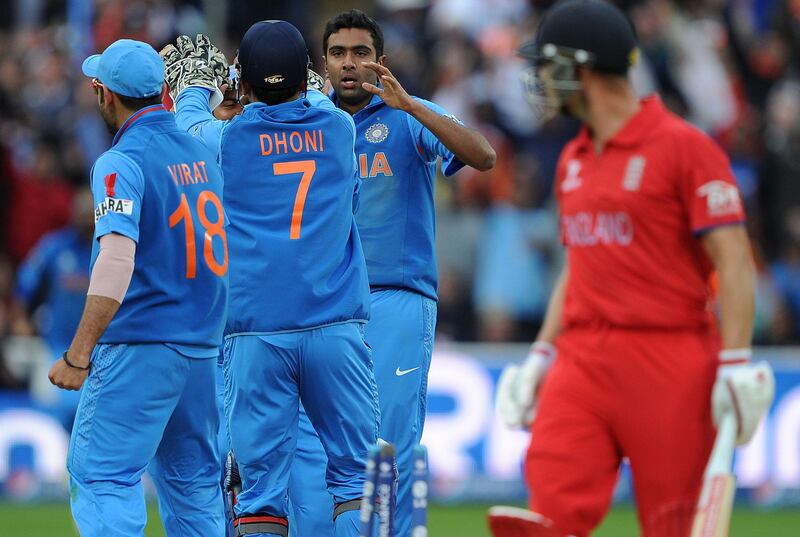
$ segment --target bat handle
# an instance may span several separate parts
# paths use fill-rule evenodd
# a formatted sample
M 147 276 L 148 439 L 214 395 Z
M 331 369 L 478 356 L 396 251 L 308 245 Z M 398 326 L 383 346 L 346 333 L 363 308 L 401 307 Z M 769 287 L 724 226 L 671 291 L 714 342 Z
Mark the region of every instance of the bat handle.
M 735 415 L 731 412 L 727 412 L 721 418 L 717 431 L 717 435 L 706 470 L 705 475 L 708 476 L 730 473 L 733 459 L 737 434 L 737 423 Z

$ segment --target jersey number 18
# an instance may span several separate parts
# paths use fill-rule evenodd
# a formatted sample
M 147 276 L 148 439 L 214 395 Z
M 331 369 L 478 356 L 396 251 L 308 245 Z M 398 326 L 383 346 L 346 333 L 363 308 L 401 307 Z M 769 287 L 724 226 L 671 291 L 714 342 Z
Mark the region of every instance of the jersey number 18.
M 222 203 L 214 192 L 204 189 L 197 198 L 197 213 L 201 224 L 205 230 L 203 244 L 204 259 L 209 269 L 216 275 L 221 277 L 226 273 L 228 264 L 228 253 L 226 235 L 223 227 L 224 221 Z M 196 277 L 196 247 L 193 218 L 186 195 L 182 193 L 179 207 L 169 216 L 169 225 L 171 229 L 181 221 L 185 221 L 186 271 L 186 278 L 192 279 Z M 215 259 L 213 249 L 213 240 L 214 236 L 219 236 L 222 241 L 224 256 L 221 264 Z M 215 222 L 210 221 L 206 214 L 206 206 L 208 202 L 215 206 L 217 217 Z

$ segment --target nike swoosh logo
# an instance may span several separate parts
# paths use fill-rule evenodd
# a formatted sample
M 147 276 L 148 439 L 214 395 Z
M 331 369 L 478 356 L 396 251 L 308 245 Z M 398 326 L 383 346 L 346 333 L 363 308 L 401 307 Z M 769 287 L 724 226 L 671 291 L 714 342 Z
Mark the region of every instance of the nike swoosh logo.
M 395 372 L 396 376 L 402 376 L 414 371 L 420 368 L 420 366 L 405 370 L 402 370 L 398 367 Z

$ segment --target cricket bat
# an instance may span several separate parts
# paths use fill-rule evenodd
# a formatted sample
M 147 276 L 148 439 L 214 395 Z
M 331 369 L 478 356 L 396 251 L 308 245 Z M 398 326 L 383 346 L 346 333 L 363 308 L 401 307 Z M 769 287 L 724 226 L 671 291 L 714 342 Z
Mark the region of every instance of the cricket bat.
M 731 412 L 722 417 L 712 451 L 704 473 L 704 481 L 691 532 L 691 537 L 728 537 L 731 512 L 734 501 L 735 489 L 735 476 L 731 470 L 737 432 L 737 426 L 735 417 Z

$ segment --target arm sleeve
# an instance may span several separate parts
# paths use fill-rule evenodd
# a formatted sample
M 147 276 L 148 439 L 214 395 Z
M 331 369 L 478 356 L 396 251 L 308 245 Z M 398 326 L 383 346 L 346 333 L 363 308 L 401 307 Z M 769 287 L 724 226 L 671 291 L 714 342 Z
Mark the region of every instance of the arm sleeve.
M 684 141 L 686 159 L 681 179 L 680 196 L 689 216 L 690 226 L 693 232 L 697 235 L 723 225 L 744 223 L 745 216 L 741 197 L 727 157 L 720 147 L 705 134 L 693 129 Z
M 442 170 L 445 176 L 451 176 L 461 169 L 464 165 L 435 135 L 410 114 L 407 114 L 407 118 L 411 132 L 421 158 L 427 162 L 435 161 L 438 157 L 442 157 Z M 414 98 L 418 101 L 430 109 L 439 114 L 444 116 L 458 124 L 463 125 L 461 121 L 453 115 L 434 103 L 418 98 Z
M 178 96 L 175 105 L 176 122 L 179 128 L 186 131 L 203 142 L 207 148 L 213 151 L 217 158 L 221 141 L 221 134 L 226 121 L 219 120 L 214 117 L 209 102 L 211 91 L 205 88 L 191 87 L 181 92 Z
M 134 269 L 134 262 L 136 247 L 136 243 L 129 238 L 115 233 L 111 233 L 99 238 L 99 252 L 92 271 L 87 295 L 95 295 L 110 298 L 121 304 L 131 281 Z
M 91 186 L 95 205 L 95 231 L 94 236 L 96 240 L 110 233 L 117 233 L 138 242 L 140 213 L 144 191 L 144 178 L 140 167 L 122 153 L 111 150 L 103 154 L 97 161 L 92 170 Z

